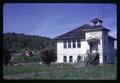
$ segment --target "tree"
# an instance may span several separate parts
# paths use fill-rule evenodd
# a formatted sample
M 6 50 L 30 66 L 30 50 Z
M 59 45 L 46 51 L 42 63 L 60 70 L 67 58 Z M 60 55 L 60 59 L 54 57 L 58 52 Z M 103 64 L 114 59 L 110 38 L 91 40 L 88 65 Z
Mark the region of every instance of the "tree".
M 55 49 L 50 48 L 45 48 L 42 52 L 42 54 L 41 58 L 43 62 L 44 63 L 48 65 L 52 64 L 51 63 L 51 62 L 55 62 L 57 59 L 57 57 Z
M 9 50 L 5 48 L 3 48 L 3 65 L 7 66 L 11 58 L 11 56 Z
M 4 43 L 3 44 L 6 48 L 11 49 L 18 49 L 19 52 L 19 49 L 26 49 L 27 48 L 36 50 L 41 49 L 39 50 L 46 48 L 47 46 L 47 48 L 51 46 L 53 47 L 57 47 L 55 45 L 55 40 L 52 39 L 47 37 L 38 36 L 36 35 L 37 36 L 33 35 L 27 35 L 16 33 L 4 33 L 3 35 L 3 39 Z

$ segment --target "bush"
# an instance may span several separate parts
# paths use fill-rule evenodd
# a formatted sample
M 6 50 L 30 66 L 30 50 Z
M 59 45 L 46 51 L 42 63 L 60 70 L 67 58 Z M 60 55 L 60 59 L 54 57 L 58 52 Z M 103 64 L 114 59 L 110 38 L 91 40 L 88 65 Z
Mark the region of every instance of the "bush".
M 92 54 L 94 53 L 89 53 L 87 57 L 86 58 L 86 65 L 95 65 L 99 64 L 99 53 L 96 53 Z
M 57 59 L 56 51 L 54 49 L 50 48 L 45 48 L 42 52 L 42 54 L 41 58 L 43 62 L 44 63 L 48 65 L 52 64 L 51 63 L 51 62 L 55 62 Z
M 5 48 L 3 48 L 3 65 L 7 66 L 11 58 L 11 55 L 9 50 Z
M 11 61 L 12 64 L 24 63 L 28 63 L 41 61 L 40 56 L 38 55 L 31 56 L 27 56 L 23 55 L 24 56 L 16 56 L 15 55 L 14 60 Z

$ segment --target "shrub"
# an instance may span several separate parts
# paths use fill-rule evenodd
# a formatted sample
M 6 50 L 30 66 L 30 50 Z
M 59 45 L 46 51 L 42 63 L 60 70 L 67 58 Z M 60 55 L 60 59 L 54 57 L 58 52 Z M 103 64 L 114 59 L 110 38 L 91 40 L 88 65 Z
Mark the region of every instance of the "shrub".
M 48 65 L 52 64 L 51 63 L 51 62 L 55 62 L 57 60 L 56 51 L 54 49 L 50 48 L 45 48 L 42 52 L 42 57 L 41 55 L 42 62 Z
M 92 54 L 94 53 L 89 53 L 87 57 L 86 58 L 86 65 L 95 65 L 99 64 L 99 53 L 96 53 Z
M 29 56 L 24 55 L 20 56 L 16 56 L 15 55 L 14 60 L 11 61 L 12 64 L 25 63 L 37 62 L 41 61 L 40 56 L 39 55 Z
M 11 55 L 9 50 L 5 48 L 3 48 L 3 65 L 7 66 L 11 58 Z

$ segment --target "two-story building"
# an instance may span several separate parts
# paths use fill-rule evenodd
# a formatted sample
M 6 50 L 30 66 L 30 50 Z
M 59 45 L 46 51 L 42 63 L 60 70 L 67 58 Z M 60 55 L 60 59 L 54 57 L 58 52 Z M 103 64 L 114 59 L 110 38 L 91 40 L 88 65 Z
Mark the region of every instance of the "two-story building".
M 99 54 L 99 62 L 100 64 L 109 63 L 114 63 L 115 61 L 115 57 L 114 40 L 116 39 L 108 35 L 108 33 L 110 30 L 104 27 L 102 23 L 103 23 L 103 21 L 97 18 L 92 20 L 91 19 L 90 24 L 85 24 L 75 29 L 61 35 L 55 38 L 57 41 L 57 63 L 73 63 L 78 62 L 79 59 L 84 60 L 85 60 L 86 57 L 88 52 L 93 53 L 98 52 Z

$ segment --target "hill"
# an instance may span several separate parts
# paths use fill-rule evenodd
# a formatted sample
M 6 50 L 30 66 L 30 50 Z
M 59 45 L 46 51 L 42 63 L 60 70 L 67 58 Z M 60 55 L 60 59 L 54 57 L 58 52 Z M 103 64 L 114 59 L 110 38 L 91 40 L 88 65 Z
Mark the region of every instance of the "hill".
M 20 51 L 24 49 L 39 50 L 44 49 L 42 48 L 50 47 L 55 48 L 56 47 L 55 42 L 53 39 L 46 37 L 39 36 L 33 35 L 28 35 L 17 33 L 13 33 L 15 32 L 11 33 L 4 33 L 3 36 L 3 46 L 9 49 L 14 49 Z

